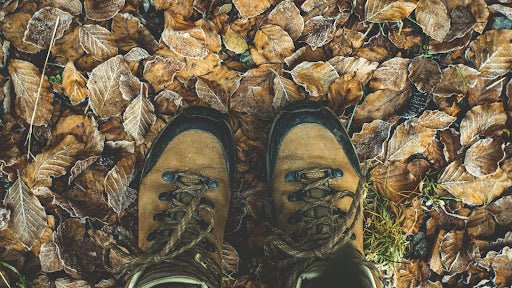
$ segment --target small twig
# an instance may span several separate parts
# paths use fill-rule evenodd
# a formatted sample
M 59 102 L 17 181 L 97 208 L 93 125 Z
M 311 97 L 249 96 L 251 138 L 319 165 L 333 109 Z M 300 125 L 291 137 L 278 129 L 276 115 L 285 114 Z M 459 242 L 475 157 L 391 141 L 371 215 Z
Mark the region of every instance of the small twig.
M 6 278 L 4 277 L 3 272 L 0 271 L 0 275 L 2 279 L 6 284 L 8 288 L 12 288 L 11 287 Z
M 33 125 L 37 109 L 41 91 L 44 81 L 45 73 L 47 64 L 49 60 L 50 53 L 55 41 L 55 38 L 60 19 L 61 18 L 57 17 L 51 40 L 43 67 L 39 85 L 38 90 L 36 95 L 36 99 L 33 112 L 31 118 L 28 135 L 25 144 L 29 143 L 28 144 L 27 158 L 30 158 L 31 154 L 31 140 L 33 129 Z

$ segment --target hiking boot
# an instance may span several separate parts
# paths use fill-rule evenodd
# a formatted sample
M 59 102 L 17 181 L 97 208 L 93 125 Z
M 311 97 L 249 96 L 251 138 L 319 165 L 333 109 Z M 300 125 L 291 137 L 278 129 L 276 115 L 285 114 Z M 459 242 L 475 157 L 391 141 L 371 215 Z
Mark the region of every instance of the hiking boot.
M 362 175 L 355 149 L 339 120 L 329 109 L 316 102 L 295 102 L 282 110 L 275 119 L 270 132 L 267 150 L 267 178 L 274 205 L 274 223 L 276 230 L 268 240 L 268 249 L 278 261 L 280 270 L 279 279 L 287 282 L 280 286 L 294 287 L 304 279 L 320 273 L 325 270 L 328 260 L 347 244 L 352 245 L 363 260 L 363 227 L 361 185 Z
M 172 120 L 163 130 L 155 140 L 148 154 L 142 171 L 138 202 L 138 244 L 143 253 L 134 260 L 145 269 L 139 269 L 130 282 L 130 287 L 148 287 L 168 283 L 172 283 L 188 287 L 220 287 L 221 279 L 221 253 L 232 188 L 235 180 L 235 147 L 231 129 L 224 114 L 210 108 L 202 107 L 192 107 L 186 109 Z

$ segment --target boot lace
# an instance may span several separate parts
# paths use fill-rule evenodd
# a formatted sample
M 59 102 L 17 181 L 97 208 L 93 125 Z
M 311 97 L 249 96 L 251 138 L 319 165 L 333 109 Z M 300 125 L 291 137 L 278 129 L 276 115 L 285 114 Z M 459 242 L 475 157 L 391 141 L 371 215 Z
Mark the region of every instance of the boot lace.
M 205 192 L 210 189 L 215 189 L 218 185 L 216 181 L 192 172 L 173 172 L 167 171 L 162 174 L 163 179 L 174 184 L 172 189 L 159 195 L 159 200 L 168 202 L 166 209 L 154 215 L 154 220 L 160 223 L 159 227 L 148 234 L 148 240 L 153 242 L 150 248 L 145 251 L 133 247 L 131 253 L 114 244 L 108 245 L 105 250 L 104 260 L 111 273 L 124 274 L 128 277 L 139 271 L 143 271 L 151 265 L 168 263 L 167 264 L 187 267 L 185 263 L 199 270 L 206 283 L 217 283 L 216 275 L 221 275 L 221 268 L 208 254 L 215 251 L 215 247 L 206 237 L 214 228 L 213 205 L 204 199 Z M 111 267 L 108 255 L 113 252 L 127 264 Z
M 286 173 L 285 180 L 291 182 L 300 182 L 300 188 L 288 195 L 288 201 L 302 201 L 303 205 L 288 219 L 291 228 L 285 232 L 274 228 L 265 245 L 265 253 L 270 258 L 282 260 L 274 264 L 279 268 L 291 270 L 288 280 L 287 287 L 291 287 L 301 273 L 308 269 L 313 264 L 334 254 L 354 236 L 353 230 L 361 212 L 362 187 L 364 183 L 363 177 L 361 177 L 355 192 L 344 190 L 337 190 L 330 186 L 330 181 L 343 176 L 343 170 L 331 168 L 313 168 Z M 346 197 L 352 198 L 352 203 L 347 211 L 341 211 L 335 203 Z M 316 214 L 311 211 L 324 211 L 321 215 Z M 318 227 L 322 227 L 319 232 Z

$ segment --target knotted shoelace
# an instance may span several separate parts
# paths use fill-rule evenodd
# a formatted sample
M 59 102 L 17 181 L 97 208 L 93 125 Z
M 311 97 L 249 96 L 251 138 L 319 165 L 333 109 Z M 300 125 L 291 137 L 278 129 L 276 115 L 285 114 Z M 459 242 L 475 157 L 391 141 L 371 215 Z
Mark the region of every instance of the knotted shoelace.
M 290 182 L 295 181 L 300 182 L 301 187 L 290 195 L 295 201 L 295 195 L 300 195 L 296 201 L 304 202 L 295 215 L 304 215 L 307 210 L 323 207 L 332 212 L 320 217 L 301 217 L 300 221 L 290 225 L 290 230 L 286 233 L 275 227 L 265 243 L 265 253 L 271 259 L 280 253 L 282 259 L 275 263 L 279 269 L 290 269 L 292 274 L 288 276 L 287 287 L 293 287 L 299 276 L 313 264 L 328 257 L 333 255 L 351 239 L 354 227 L 360 217 L 362 208 L 361 201 L 364 182 L 364 177 L 360 178 L 356 191 L 352 192 L 347 190 L 337 190 L 330 187 L 329 182 L 342 176 L 341 170 L 329 168 L 313 168 L 288 173 L 285 177 Z M 322 233 L 302 238 L 298 237 L 290 237 L 295 233 L 300 233 L 310 229 L 314 229 L 318 225 L 327 225 L 330 229 L 329 236 Z M 349 209 L 342 214 L 333 212 L 338 210 L 336 202 L 346 197 L 353 198 Z M 309 193 L 315 189 L 325 191 L 323 197 L 311 198 Z
M 211 285 L 217 285 L 218 277 L 221 273 L 221 268 L 208 254 L 212 250 L 205 237 L 210 233 L 214 226 L 213 208 L 202 200 L 207 190 L 216 188 L 216 181 L 191 172 L 164 172 L 163 176 L 164 180 L 171 182 L 176 186 L 175 190 L 160 194 L 160 200 L 169 202 L 164 212 L 157 213 L 161 215 L 159 220 L 160 226 L 154 231 L 150 233 L 154 241 L 150 248 L 145 251 L 132 247 L 132 253 L 127 252 L 118 245 L 111 244 L 106 247 L 104 255 L 104 260 L 109 271 L 116 274 L 124 274 L 127 278 L 140 271 L 146 270 L 149 266 L 161 264 L 173 264 L 179 267 L 185 266 L 184 262 L 196 268 L 201 272 L 202 280 Z M 108 255 L 112 252 L 116 253 L 126 264 L 110 267 Z M 199 215 L 200 210 L 207 213 L 206 221 Z M 178 200 L 184 197 L 190 198 L 187 204 Z M 171 216 L 181 214 L 181 217 Z

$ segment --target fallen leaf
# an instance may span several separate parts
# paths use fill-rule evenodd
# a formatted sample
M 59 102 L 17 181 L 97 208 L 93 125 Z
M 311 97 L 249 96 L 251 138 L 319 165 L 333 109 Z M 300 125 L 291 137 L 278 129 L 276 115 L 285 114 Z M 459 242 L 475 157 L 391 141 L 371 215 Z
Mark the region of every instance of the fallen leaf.
M 52 0 L 52 5 L 56 6 L 56 7 L 68 12 L 73 15 L 80 15 L 82 12 L 82 4 L 80 0 Z
M 146 62 L 144 67 L 143 78 L 149 82 L 153 87 L 156 92 L 160 92 L 170 86 L 174 79 L 175 74 L 185 68 L 185 63 L 175 59 L 169 59 L 158 56 L 154 59 Z
M 335 69 L 332 65 L 327 62 L 317 61 L 319 62 L 304 62 L 296 66 L 291 72 L 292 77 L 295 82 L 300 85 L 304 87 L 309 94 L 314 97 L 326 94 L 331 83 L 339 76 Z
M 70 170 L 70 175 L 68 179 L 68 184 L 71 184 L 75 178 L 88 168 L 91 165 L 98 160 L 99 156 L 92 156 L 85 159 L 76 161 L 76 162 L 72 167 Z
M 454 66 L 450 66 L 442 71 L 441 81 L 434 90 L 433 94 L 445 97 L 447 97 L 453 94 L 457 94 L 466 95 L 468 91 L 476 86 L 479 73 L 478 71 L 470 67 L 460 64 Z
M 384 151 L 384 147 L 385 143 L 389 137 L 392 125 L 388 122 L 378 119 L 368 123 L 364 123 L 360 132 L 352 134 L 352 140 L 358 154 L 360 162 L 373 159 L 378 156 Z
M 420 124 L 415 118 L 399 125 L 396 129 L 388 144 L 387 153 L 387 159 L 392 160 L 398 160 L 405 159 L 414 154 L 423 153 L 432 141 L 435 134 L 435 130 L 426 128 Z
M 416 7 L 416 3 L 409 1 L 385 0 L 368 0 L 365 5 L 365 10 L 366 20 L 370 22 L 393 22 L 400 21 L 411 13 Z
M 492 203 L 487 206 L 487 208 L 494 217 L 496 221 L 499 225 L 504 226 L 510 228 L 512 227 L 512 194 L 501 198 Z
M 355 105 L 360 102 L 364 94 L 363 91 L 363 86 L 360 81 L 353 79 L 350 74 L 344 74 L 336 79 L 329 87 L 327 98 L 329 108 L 330 108 L 336 113 L 341 114 L 347 108 L 351 106 Z
M 437 86 L 442 80 L 442 73 L 439 66 L 435 61 L 428 59 L 424 57 L 418 56 L 412 60 L 410 65 L 408 69 L 409 75 L 409 79 L 416 87 L 420 91 L 426 93 L 432 93 Z
M 53 56 L 55 54 L 56 62 L 64 65 L 70 61 L 75 61 L 82 57 L 85 53 L 85 52 L 80 44 L 79 37 L 79 25 L 73 28 L 61 38 L 56 40 L 53 47 L 51 51 Z
M 125 4 L 125 0 L 84 0 L 85 15 L 90 19 L 97 21 L 104 21 L 112 18 L 123 8 Z
M 107 193 L 108 201 L 108 205 L 113 208 L 114 211 L 119 214 L 125 210 L 136 198 L 137 194 L 134 190 L 128 187 L 129 184 L 133 177 L 135 166 L 135 154 L 131 154 L 122 158 L 107 174 L 104 181 L 105 191 Z
M 56 288 L 91 288 L 91 287 L 86 281 L 82 280 L 72 280 L 68 278 L 58 278 L 54 283 Z
M 479 36 L 470 44 L 469 48 L 466 52 L 466 57 L 472 60 L 478 70 L 483 78 L 494 78 L 505 75 L 512 68 L 512 30 L 508 30 L 491 30 Z
M 335 68 L 339 75 L 349 74 L 353 79 L 360 81 L 362 85 L 366 85 L 379 65 L 379 62 L 373 62 L 369 61 L 364 58 L 356 57 L 350 57 L 336 56 L 329 60 L 329 63 Z
M 79 36 L 80 44 L 84 50 L 86 52 L 92 55 L 96 59 L 100 61 L 104 61 L 113 56 L 117 55 L 118 51 L 113 34 L 108 30 L 98 25 L 84 25 L 80 27 L 79 32 Z
M 284 59 L 292 54 L 294 50 L 294 44 L 288 33 L 279 26 L 271 24 L 268 24 L 261 27 L 256 33 L 254 40 L 254 44 L 259 54 L 266 58 L 268 63 L 282 63 Z
M 10 208 L 12 212 L 11 217 L 11 221 L 9 227 L 29 249 L 35 241 L 39 239 L 45 230 L 47 223 L 45 210 L 37 198 L 32 193 L 29 188 L 19 176 L 9 190 L 4 200 L 4 204 Z
M 365 36 L 366 35 L 360 32 L 345 28 L 335 30 L 334 36 L 332 41 L 328 43 L 328 47 L 332 50 L 333 56 L 349 56 L 353 54 L 355 50 L 362 47 L 364 43 Z
M 154 123 L 156 121 L 156 117 L 154 113 L 154 107 L 152 103 L 147 99 L 147 95 L 143 94 L 141 87 L 141 92 L 128 106 L 125 111 L 123 115 L 123 125 L 127 133 L 133 137 L 135 141 L 136 145 L 140 145 L 145 140 L 144 137 L 148 130 Z
M 477 251 L 467 237 L 465 231 L 459 230 L 455 230 L 447 233 L 444 237 L 440 247 L 441 260 L 445 269 L 451 273 L 459 273 L 465 271 L 469 265 L 472 259 L 476 257 Z
M 300 15 L 300 11 L 292 0 L 285 0 L 276 5 L 274 9 L 269 13 L 268 18 L 268 23 L 273 24 L 279 26 L 288 33 L 293 40 L 297 40 L 301 35 L 304 28 L 304 18 Z
M 384 89 L 396 91 L 403 91 L 408 84 L 408 80 L 407 76 L 408 72 L 407 68 L 411 60 L 397 57 L 384 62 L 374 72 L 369 84 L 370 88 L 374 90 Z
M 486 79 L 478 77 L 476 85 L 474 89 L 470 89 L 468 92 L 468 100 L 470 105 L 474 106 L 482 104 L 488 104 L 498 102 L 502 93 L 505 80 L 505 78 Z
M 276 73 L 273 82 L 273 86 L 274 96 L 273 100 L 272 105 L 275 109 L 279 109 L 283 107 L 287 104 L 291 102 L 298 101 L 304 98 L 304 94 L 300 87 L 292 81 Z
M 244 112 L 260 117 L 263 119 L 270 119 L 273 114 L 272 102 L 274 97 L 272 91 L 273 85 L 273 81 L 276 72 L 280 70 L 276 64 L 264 64 L 249 70 L 244 74 L 242 76 L 238 90 L 236 91 L 231 99 L 230 108 L 235 111 Z
M 162 90 L 154 99 L 155 105 L 155 109 L 158 114 L 170 115 L 174 115 L 181 107 L 185 107 L 187 106 L 182 97 L 177 93 L 173 91 L 169 90 Z
M 489 10 L 500 13 L 510 19 L 512 19 L 512 8 L 504 5 L 498 4 L 488 5 Z
M 261 14 L 272 5 L 271 1 L 269 0 L 265 0 L 254 2 L 256 1 L 248 0 L 234 0 L 232 1 L 235 7 L 238 11 L 243 19 L 246 19 L 257 16 Z
M 442 0 L 421 0 L 418 1 L 415 14 L 416 14 L 416 19 L 422 28 L 425 33 L 432 38 L 438 41 L 442 42 L 448 33 L 450 29 L 450 20 L 447 9 Z
M 209 104 L 213 108 L 226 113 L 228 112 L 229 104 L 229 100 L 240 85 L 241 75 L 237 72 L 230 69 L 224 66 L 217 66 L 214 70 L 207 74 L 198 78 L 195 88 L 198 97 Z
M 97 66 L 91 73 L 87 86 L 89 92 L 90 106 L 95 113 L 102 118 L 106 118 L 120 115 L 124 109 L 129 103 L 130 99 L 124 99 L 119 88 L 119 81 L 122 75 L 126 75 L 131 73 L 122 55 L 118 55 Z
M 512 258 L 512 249 L 509 247 L 504 247 L 499 254 L 495 256 L 493 260 L 491 265 L 494 271 L 495 275 L 495 282 L 498 287 L 504 287 L 512 285 L 512 271 L 510 265 Z
M 32 11 L 23 12 L 18 12 L 6 15 L 1 24 L 1 29 L 6 39 L 12 43 L 14 47 L 22 51 L 30 53 L 34 53 L 41 50 L 38 46 L 34 45 L 23 40 L 23 36 L 26 30 L 27 25 L 32 16 L 35 11 L 31 12 Z
M 495 173 L 499 167 L 499 163 L 504 159 L 505 155 L 503 148 L 503 142 L 492 138 L 485 138 L 479 140 L 472 145 L 470 147 L 466 152 L 464 163 L 467 171 L 474 176 L 479 177 Z
M 28 22 L 26 31 L 25 32 L 23 40 L 27 42 L 35 45 L 43 49 L 47 49 L 50 45 L 57 20 L 58 18 L 58 23 L 54 39 L 58 39 L 62 37 L 64 33 L 70 26 L 73 18 L 72 15 L 57 8 L 50 7 L 46 7 L 37 11 Z
M 19 115 L 28 123 L 38 126 L 44 126 L 48 125 L 52 114 L 52 94 L 50 90 L 50 84 L 45 76 L 42 75 L 37 67 L 31 63 L 26 61 L 15 59 L 11 59 L 8 66 L 8 70 L 11 77 L 16 95 L 16 107 L 19 112 Z M 39 89 L 41 77 L 44 77 L 40 91 Z M 32 123 L 32 118 L 35 109 L 35 116 Z
M 493 235 L 496 228 L 496 222 L 493 218 L 490 212 L 484 209 L 475 209 L 471 214 L 468 220 L 467 227 L 467 232 L 470 237 L 475 238 L 487 238 Z
M 229 26 L 228 27 L 226 31 L 226 32 L 223 36 L 223 42 L 225 46 L 228 50 L 232 51 L 238 54 L 245 52 L 248 48 L 248 46 L 246 41 L 243 36 Z
M 456 121 L 456 117 L 451 116 L 441 111 L 435 110 L 428 110 L 421 115 L 418 120 L 420 125 L 427 128 L 437 130 L 445 130 Z
M 387 162 L 377 164 L 370 172 L 370 179 L 379 193 L 387 199 L 396 203 L 400 203 L 405 200 L 415 196 L 419 193 L 419 184 L 424 177 L 430 166 L 426 160 L 420 159 L 416 159 L 409 163 L 405 163 L 398 161 L 385 161 Z
M 330 42 L 333 39 L 335 30 L 335 19 L 331 18 L 327 18 L 322 16 L 317 16 L 310 19 L 305 22 L 304 27 L 302 34 L 305 42 L 313 49 L 315 49 L 323 46 Z
M 314 50 L 309 46 L 304 46 L 295 51 L 293 54 L 283 60 L 290 67 L 294 67 L 303 62 L 307 61 L 309 62 L 324 61 L 327 57 L 325 53 L 322 49 L 314 49 Z
M 50 240 L 41 245 L 41 251 L 40 249 L 39 259 L 41 263 L 41 272 L 54 272 L 62 270 L 63 268 L 62 260 L 60 258 L 58 254 L 58 248 L 56 244 L 53 239 L 54 237 L 52 232 L 52 236 Z
M 162 36 L 162 40 L 165 44 L 169 46 L 172 51 L 181 56 L 190 58 L 201 59 L 205 58 L 208 54 L 208 50 L 206 46 L 206 35 L 204 31 L 201 27 L 190 27 L 189 29 L 183 30 L 175 30 L 171 28 L 167 28 L 163 31 Z
M 454 196 L 461 199 L 465 203 L 472 205 L 482 205 L 490 202 L 495 198 L 501 195 L 506 188 L 512 186 L 512 182 L 500 168 L 494 174 L 481 177 L 476 177 L 467 172 L 466 167 L 457 161 L 451 163 L 447 166 L 438 180 L 439 186 L 447 191 Z
M 119 13 L 112 19 L 111 29 L 118 47 L 119 51 L 128 51 L 139 46 L 152 53 L 159 49 L 159 45 L 149 30 L 141 23 L 139 19 L 131 14 L 125 13 Z
M 381 90 L 368 94 L 365 98 L 363 103 L 356 110 L 354 118 L 355 123 L 371 122 L 372 120 L 379 119 L 387 119 L 389 118 L 406 105 L 406 104 L 411 94 L 410 88 L 403 91 L 394 91 L 385 89 L 387 90 Z
M 473 143 L 478 136 L 497 136 L 501 134 L 503 127 L 504 129 L 507 118 L 502 102 L 497 102 L 492 104 L 485 104 L 473 107 L 464 117 L 460 125 L 461 136 L 460 137 L 462 146 L 466 146 Z
M 82 102 L 89 95 L 89 91 L 86 86 L 87 81 L 85 77 L 77 70 L 72 61 L 71 61 L 66 64 L 62 76 L 62 85 L 65 93 L 69 98 L 72 104 L 76 105 Z

